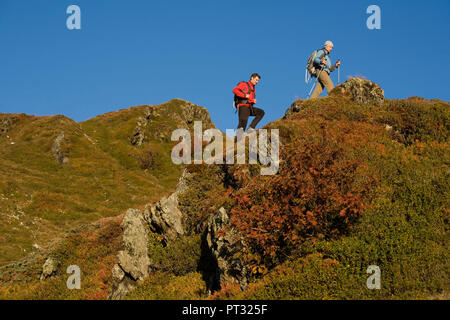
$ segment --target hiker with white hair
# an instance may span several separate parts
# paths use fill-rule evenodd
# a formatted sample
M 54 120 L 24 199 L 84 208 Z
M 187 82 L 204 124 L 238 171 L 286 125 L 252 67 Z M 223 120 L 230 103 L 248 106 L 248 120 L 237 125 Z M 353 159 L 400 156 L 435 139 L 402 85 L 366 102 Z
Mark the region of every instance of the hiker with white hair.
M 317 78 L 317 85 L 311 97 L 313 99 L 319 97 L 325 86 L 329 94 L 329 92 L 335 87 L 330 77 L 330 73 L 340 66 L 341 63 L 339 59 L 332 67 L 329 56 L 334 46 L 332 42 L 328 40 L 324 44 L 323 49 L 317 50 L 314 57 L 308 64 L 312 65 L 307 69 L 313 69 L 313 72 L 310 71 L 311 75 Z

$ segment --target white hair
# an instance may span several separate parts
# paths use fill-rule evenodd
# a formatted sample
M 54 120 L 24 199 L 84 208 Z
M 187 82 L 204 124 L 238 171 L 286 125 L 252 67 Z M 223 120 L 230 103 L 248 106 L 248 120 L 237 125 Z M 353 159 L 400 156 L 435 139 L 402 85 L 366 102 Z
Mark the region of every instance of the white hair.
M 324 43 L 324 47 L 334 47 L 333 42 L 329 40 L 328 40 Z

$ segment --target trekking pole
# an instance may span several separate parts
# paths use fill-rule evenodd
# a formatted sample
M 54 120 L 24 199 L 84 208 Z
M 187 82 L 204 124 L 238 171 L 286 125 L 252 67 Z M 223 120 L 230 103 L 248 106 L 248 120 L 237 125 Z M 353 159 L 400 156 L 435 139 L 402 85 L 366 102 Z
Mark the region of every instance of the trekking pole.
M 338 86 L 340 82 L 340 65 L 338 68 Z
M 317 83 L 321 73 L 323 69 L 323 66 L 320 70 L 315 82 L 312 87 L 307 97 L 308 100 L 309 98 L 311 95 L 311 94 Z
M 338 86 L 340 82 L 340 64 L 338 67 Z M 340 60 L 341 59 L 337 60 L 340 61 Z

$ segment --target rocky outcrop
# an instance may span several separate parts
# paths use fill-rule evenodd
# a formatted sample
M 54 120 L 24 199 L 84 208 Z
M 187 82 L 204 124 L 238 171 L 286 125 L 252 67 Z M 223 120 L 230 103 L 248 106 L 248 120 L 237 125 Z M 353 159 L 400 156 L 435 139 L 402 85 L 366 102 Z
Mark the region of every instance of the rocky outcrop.
M 304 102 L 308 100 L 295 100 L 287 110 L 285 113 L 285 116 L 284 114 L 283 119 L 287 119 L 288 118 L 293 114 L 300 112 Z
M 145 138 L 145 128 L 148 124 L 151 119 L 153 110 L 153 108 L 149 107 L 145 108 L 145 113 L 144 117 L 140 117 L 138 118 L 136 127 L 134 128 L 132 136 L 130 137 L 130 141 L 132 145 L 140 146 L 143 142 Z
M 18 122 L 18 118 L 14 116 L 8 116 L 0 118 L 0 134 L 5 134 Z
M 182 215 L 178 207 L 178 195 L 183 192 L 187 187 L 185 179 L 189 175 L 185 169 L 181 176 L 175 191 L 170 197 L 164 198 L 153 204 L 145 207 L 143 211 L 136 209 L 128 209 L 121 225 L 123 232 L 123 243 L 124 249 L 118 253 L 118 263 L 113 267 L 112 272 L 113 284 L 108 299 L 115 300 L 120 300 L 130 291 L 135 288 L 138 282 L 143 280 L 148 276 L 151 265 L 148 255 L 148 233 L 149 229 L 161 234 L 167 243 L 174 240 L 180 235 L 184 234 L 184 229 L 182 223 Z
M 206 108 L 198 106 L 187 101 L 183 100 L 180 100 L 184 102 L 181 108 L 181 116 L 182 120 L 188 124 L 189 124 L 193 123 L 195 119 L 196 120 L 201 121 L 205 123 L 212 124 L 210 116 Z
M 175 192 L 170 195 L 169 197 L 160 199 L 159 201 L 153 204 L 146 206 L 144 210 L 144 216 L 152 231 L 162 235 L 164 243 L 167 244 L 177 239 L 178 236 L 184 234 L 183 220 L 183 216 L 178 207 L 178 198 L 179 194 L 183 193 L 187 187 L 185 180 L 188 175 L 187 171 L 184 170 L 180 178 L 177 186 Z
M 167 198 L 164 198 L 155 203 L 145 208 L 145 215 L 148 220 L 152 231 L 162 235 L 166 244 L 175 240 L 179 235 L 183 235 L 184 231 L 182 223 L 182 214 L 178 207 L 178 201 L 176 193 L 174 193 Z
M 148 275 L 148 270 L 150 264 L 147 251 L 148 239 L 148 235 L 146 225 L 141 211 L 134 209 L 128 209 L 121 225 L 123 232 L 123 241 L 124 249 L 118 253 L 118 258 L 119 262 L 114 266 L 112 271 L 113 283 L 112 290 L 107 299 L 117 300 L 121 299 L 132 289 L 136 286 L 138 281 L 144 280 Z
M 206 242 L 211 254 L 217 262 L 217 270 L 216 281 L 221 284 L 228 283 L 235 283 L 240 285 L 243 290 L 245 290 L 248 284 L 248 271 L 246 266 L 241 261 L 239 256 L 247 250 L 242 237 L 236 230 L 232 229 L 225 232 L 224 228 L 229 222 L 229 216 L 224 208 L 220 208 L 216 215 L 211 217 L 208 223 L 206 234 Z
M 329 94 L 329 96 L 343 96 L 351 98 L 355 102 L 360 105 L 368 105 L 381 106 L 384 102 L 384 91 L 380 87 L 380 86 L 368 80 L 360 78 L 352 78 L 334 88 Z M 300 99 L 293 102 L 292 104 L 287 110 L 282 119 L 287 119 L 293 114 L 300 112 L 304 106 L 304 105 L 307 100 Z
M 384 92 L 380 86 L 368 80 L 360 78 L 353 78 L 348 80 L 342 84 L 337 86 L 330 92 L 330 96 L 348 96 L 358 104 L 361 105 L 370 105 L 381 106 L 384 101 Z
M 53 276 L 54 275 L 56 274 L 59 264 L 57 260 L 51 257 L 50 257 L 44 262 L 42 273 L 40 279 L 41 281 Z
M 67 164 L 69 160 L 65 155 L 63 149 L 63 143 L 65 143 L 65 136 L 64 132 L 63 132 L 58 135 L 53 144 L 51 149 L 54 157 L 56 161 L 60 164 Z

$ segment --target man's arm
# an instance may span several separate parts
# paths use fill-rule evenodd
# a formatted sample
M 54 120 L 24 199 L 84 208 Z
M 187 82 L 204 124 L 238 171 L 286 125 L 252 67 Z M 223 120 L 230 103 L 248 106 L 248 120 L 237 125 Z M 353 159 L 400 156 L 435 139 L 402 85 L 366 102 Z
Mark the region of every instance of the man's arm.
M 337 68 L 340 66 L 340 60 L 338 60 L 335 65 L 334 65 L 330 68 L 330 72 L 332 72 Z

